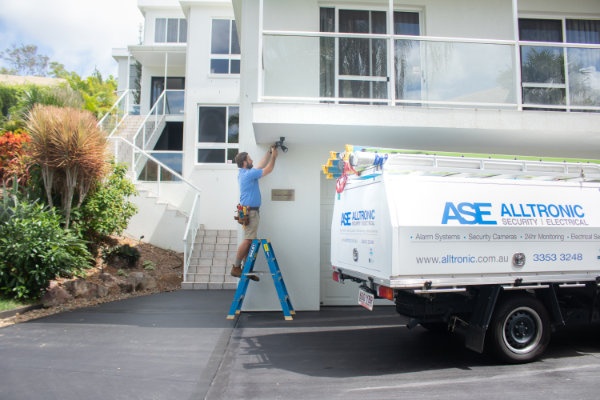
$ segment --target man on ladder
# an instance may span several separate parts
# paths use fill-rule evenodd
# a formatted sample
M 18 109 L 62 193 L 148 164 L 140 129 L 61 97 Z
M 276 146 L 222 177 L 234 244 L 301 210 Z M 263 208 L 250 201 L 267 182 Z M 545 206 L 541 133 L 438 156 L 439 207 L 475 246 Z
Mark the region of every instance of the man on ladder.
M 269 150 L 257 164 L 254 169 L 253 160 L 247 152 L 241 152 L 236 155 L 235 161 L 239 169 L 238 180 L 240 191 L 240 203 L 238 206 L 238 215 L 236 218 L 243 227 L 244 232 L 243 237 L 236 254 L 236 259 L 231 271 L 231 275 L 235 277 L 241 277 L 242 273 L 242 262 L 247 256 L 253 240 L 258 238 L 258 227 L 260 219 L 259 209 L 261 204 L 261 195 L 259 187 L 259 179 L 269 174 L 273 171 L 277 154 L 277 145 L 272 145 Z M 253 274 L 247 276 L 256 282 L 260 280 L 257 275 Z

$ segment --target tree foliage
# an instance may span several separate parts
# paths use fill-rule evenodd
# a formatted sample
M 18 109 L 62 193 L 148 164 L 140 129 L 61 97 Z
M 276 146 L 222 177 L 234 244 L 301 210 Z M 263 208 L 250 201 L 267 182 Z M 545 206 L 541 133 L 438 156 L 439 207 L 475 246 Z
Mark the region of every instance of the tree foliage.
M 0 84 L 0 114 L 1 112 L 0 121 L 0 128 L 3 121 L 9 118 L 9 113 L 12 108 L 17 105 L 19 96 L 19 88 L 15 86 L 4 85 Z
M 0 85 L 0 105 L 7 104 L 2 109 L 2 118 L 0 121 L 0 130 L 14 131 L 25 128 L 26 118 L 29 112 L 35 104 L 48 105 L 52 105 L 60 107 L 82 108 L 83 100 L 80 94 L 65 83 L 60 85 L 48 86 L 42 86 L 31 84 L 18 85 L 8 86 Z M 4 98 L 3 93 L 7 95 Z
M 17 46 L 13 44 L 10 48 L 6 49 L 0 53 L 0 59 L 2 59 L 8 63 L 9 68 L 2 68 L 0 72 L 4 74 L 17 75 L 40 76 L 47 76 L 49 64 L 49 57 L 38 53 L 38 47 L 32 44 Z
M 103 79 L 102 74 L 96 69 L 91 76 L 84 78 L 80 77 L 76 72 L 67 72 L 61 64 L 53 63 L 52 68 L 52 73 L 55 77 L 65 79 L 73 90 L 79 92 L 83 100 L 83 108 L 91 112 L 98 118 L 105 114 L 117 100 L 116 94 L 117 86 L 117 81 L 111 74 L 107 79 Z
M 69 108 L 35 105 L 29 114 L 27 122 L 27 129 L 31 137 L 30 153 L 32 160 L 41 167 L 43 181 L 49 206 L 54 206 L 54 194 L 60 196 L 60 204 L 65 216 L 65 226 L 69 227 L 73 200 L 77 197 L 77 207 L 82 204 L 92 184 L 102 179 L 107 174 L 107 145 L 106 136 L 97 125 L 97 120 L 90 112 Z
M 15 117 L 13 121 L 17 121 L 30 110 L 33 102 L 77 108 L 82 108 L 91 112 L 98 118 L 105 114 L 116 101 L 117 80 L 110 74 L 106 79 L 97 69 L 88 77 L 83 78 L 75 72 L 68 72 L 64 65 L 55 61 L 50 61 L 49 57 L 38 53 L 38 47 L 30 44 L 18 46 L 13 45 L 0 53 L 0 59 L 5 60 L 11 68 L 1 68 L 0 73 L 15 75 L 48 76 L 65 79 L 66 85 L 46 87 L 36 86 L 37 92 L 33 92 L 29 84 L 26 90 L 21 90 L 9 94 L 18 96 L 18 101 L 4 102 L 4 93 L 0 89 L 0 108 L 5 116 L 8 114 L 9 108 L 19 103 L 15 108 Z M 19 123 L 11 125 L 11 130 L 19 127 Z
M 26 153 L 24 147 L 31 140 L 28 134 L 24 131 L 18 131 L 14 132 L 8 132 L 0 133 L 0 180 L 3 187 L 8 187 L 26 184 L 28 179 L 28 158 Z

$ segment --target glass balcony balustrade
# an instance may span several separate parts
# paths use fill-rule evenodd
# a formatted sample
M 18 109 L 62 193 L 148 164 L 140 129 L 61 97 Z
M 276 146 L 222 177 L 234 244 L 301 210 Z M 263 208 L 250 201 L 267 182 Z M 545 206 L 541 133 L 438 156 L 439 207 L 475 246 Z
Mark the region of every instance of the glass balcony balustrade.
M 541 43 L 529 46 L 526 42 L 432 38 L 421 36 L 400 36 L 361 34 L 266 32 L 263 36 L 263 80 L 261 101 L 282 102 L 327 102 L 341 104 L 373 104 L 397 106 L 510 109 L 544 109 L 564 111 L 600 111 L 600 45 L 554 44 Z

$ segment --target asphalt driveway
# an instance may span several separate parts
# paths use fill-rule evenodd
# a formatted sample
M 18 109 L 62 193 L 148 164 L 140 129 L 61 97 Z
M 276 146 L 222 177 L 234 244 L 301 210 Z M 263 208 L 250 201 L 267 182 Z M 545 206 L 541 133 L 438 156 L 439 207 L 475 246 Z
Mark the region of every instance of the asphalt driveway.
M 459 340 L 447 335 L 429 333 L 419 328 L 409 331 L 391 307 L 380 307 L 371 312 L 358 307 L 330 307 L 317 312 L 297 312 L 293 321 L 285 321 L 281 312 L 243 312 L 234 322 L 226 318 L 234 291 L 179 291 L 135 298 L 60 314 L 0 329 L 0 400 L 111 399 L 386 399 L 446 399 L 483 398 L 487 399 L 526 398 L 531 399 L 564 398 L 597 399 L 600 374 L 600 331 L 596 329 L 560 333 L 554 337 L 546 356 L 538 362 L 522 365 L 502 365 L 487 357 L 465 349 Z

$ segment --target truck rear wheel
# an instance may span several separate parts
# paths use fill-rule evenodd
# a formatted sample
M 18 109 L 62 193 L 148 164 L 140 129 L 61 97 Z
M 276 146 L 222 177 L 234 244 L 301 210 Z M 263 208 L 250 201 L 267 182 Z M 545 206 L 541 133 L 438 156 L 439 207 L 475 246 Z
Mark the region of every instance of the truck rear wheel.
M 538 357 L 545 351 L 550 339 L 550 325 L 549 316 L 543 304 L 535 297 L 519 295 L 508 297 L 498 305 L 490 326 L 490 344 L 498 357 L 504 361 L 512 363 L 522 363 L 532 361 Z

